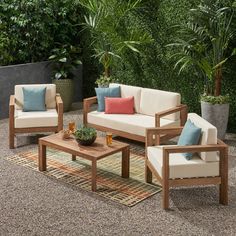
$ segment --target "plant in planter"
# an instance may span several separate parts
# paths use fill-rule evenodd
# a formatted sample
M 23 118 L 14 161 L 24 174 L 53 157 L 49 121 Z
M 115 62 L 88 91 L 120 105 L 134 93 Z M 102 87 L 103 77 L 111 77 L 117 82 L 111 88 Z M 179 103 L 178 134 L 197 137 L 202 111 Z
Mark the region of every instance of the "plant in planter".
M 109 84 L 114 81 L 112 77 L 113 76 L 106 77 L 108 76 L 102 75 L 101 74 L 100 78 L 95 81 L 95 84 L 97 84 L 99 88 L 100 87 L 109 87 Z
M 82 126 L 82 127 L 75 131 L 74 135 L 77 142 L 82 145 L 89 146 L 87 145 L 92 145 L 96 139 L 97 135 L 96 129 L 89 127 Z
M 121 56 L 125 50 L 128 50 L 129 52 L 140 53 L 139 49 L 142 45 L 146 43 L 150 43 L 152 40 L 151 36 L 149 35 L 140 28 L 130 28 L 130 24 L 127 23 L 141 6 L 141 0 L 120 1 L 114 0 L 105 0 L 101 1 L 93 0 L 88 1 L 86 0 L 81 0 L 80 3 L 84 8 L 85 12 L 83 27 L 90 33 L 92 40 L 91 46 L 93 47 L 94 53 L 93 57 L 97 58 L 103 67 L 103 72 L 100 78 L 96 83 L 101 84 L 100 82 L 110 82 L 111 68 L 116 60 L 122 60 Z
M 56 48 L 52 50 L 53 54 L 48 58 L 54 62 L 52 74 L 52 80 L 56 85 L 57 91 L 61 96 L 63 101 L 64 111 L 68 111 L 70 108 L 73 101 L 74 89 L 74 84 L 73 79 L 75 76 L 74 71 L 77 66 L 83 63 L 78 59 L 81 52 L 80 48 L 75 47 L 71 45 L 63 45 L 62 47 Z
M 234 30 L 232 28 L 232 22 L 234 15 L 234 11 L 232 7 L 226 7 L 221 5 L 220 1 L 213 1 L 209 0 L 203 5 L 199 5 L 197 9 L 191 9 L 190 14 L 190 20 L 184 25 L 177 26 L 178 31 L 177 32 L 178 37 L 175 42 L 168 45 L 173 47 L 179 51 L 172 56 L 177 59 L 176 67 L 180 66 L 179 73 L 181 73 L 186 67 L 190 66 L 194 69 L 198 76 L 204 79 L 205 83 L 204 93 L 201 97 L 201 103 L 202 117 L 204 118 L 217 127 L 218 131 L 218 137 L 224 139 L 227 127 L 229 111 L 229 96 L 221 96 L 223 73 L 222 73 L 224 66 L 228 59 L 236 53 L 235 49 L 230 51 L 230 43 L 235 36 Z

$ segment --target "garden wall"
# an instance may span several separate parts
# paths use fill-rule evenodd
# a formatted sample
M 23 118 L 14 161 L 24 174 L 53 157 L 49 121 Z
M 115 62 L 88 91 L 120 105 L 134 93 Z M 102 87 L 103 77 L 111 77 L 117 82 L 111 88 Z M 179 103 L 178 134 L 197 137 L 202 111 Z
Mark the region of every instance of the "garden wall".
M 0 66 L 0 92 L 1 90 L 0 97 L 0 119 L 8 117 L 9 107 L 9 96 L 14 93 L 14 86 L 17 84 L 32 84 L 51 83 L 51 62 L 41 62 L 37 63 L 31 63 L 18 65 L 6 66 Z M 75 70 L 76 77 L 75 81 L 75 91 L 74 102 L 82 101 L 82 66 Z

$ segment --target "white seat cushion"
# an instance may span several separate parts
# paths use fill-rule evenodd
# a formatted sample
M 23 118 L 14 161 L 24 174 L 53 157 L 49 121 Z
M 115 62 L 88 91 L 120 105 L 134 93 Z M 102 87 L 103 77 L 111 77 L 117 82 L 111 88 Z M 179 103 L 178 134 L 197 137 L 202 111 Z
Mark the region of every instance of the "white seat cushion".
M 42 127 L 53 127 L 58 125 L 58 114 L 56 110 L 57 109 L 49 109 L 46 111 L 28 112 L 24 112 L 21 110 L 15 110 L 15 128 L 23 128 Z
M 43 86 L 47 88 L 46 91 L 45 100 L 47 109 L 52 109 L 56 108 L 56 85 L 54 84 L 28 84 L 24 85 L 16 85 L 15 88 L 15 101 L 16 101 L 15 105 L 16 109 L 22 110 L 24 98 L 23 95 L 23 87 L 28 87 L 32 88 L 35 87 L 39 87 Z
M 180 105 L 181 98 L 180 94 L 176 93 L 159 90 L 152 89 L 142 88 L 141 92 L 140 109 L 140 113 L 151 116 L 154 116 L 156 113 L 161 112 L 168 109 L 176 107 Z M 165 116 L 163 118 L 171 120 L 179 120 L 179 116 L 180 118 L 179 112 Z
M 132 115 L 120 114 L 106 114 L 102 112 L 93 111 L 93 112 L 88 113 L 88 123 L 99 125 L 118 130 L 127 132 L 133 134 L 144 136 L 146 135 L 146 128 L 156 127 L 155 126 L 155 119 L 154 117 L 136 113 Z M 162 127 L 174 127 L 179 126 L 180 122 L 178 121 L 171 121 L 166 119 L 162 119 L 161 118 L 160 123 Z
M 114 83 L 112 83 L 108 86 L 111 87 L 115 87 L 120 86 L 121 93 L 121 97 L 124 98 L 133 96 L 134 98 L 134 106 L 135 112 L 139 113 L 140 111 L 140 107 L 141 91 L 141 87 L 132 86 L 120 84 Z
M 171 179 L 182 178 L 204 177 L 213 176 L 219 176 L 219 163 L 218 161 L 214 162 L 206 162 L 200 158 L 197 154 L 194 154 L 193 158 L 190 160 L 186 160 L 186 158 L 180 153 L 174 153 L 169 155 L 169 176 Z M 162 178 L 163 155 L 163 147 L 174 146 L 172 145 L 167 145 L 163 146 L 159 146 L 149 147 L 147 149 L 147 153 L 148 159 L 159 174 Z
M 199 144 L 204 145 L 213 144 L 217 144 L 217 128 L 201 117 L 195 113 L 189 113 L 188 115 L 188 119 L 189 119 L 198 127 L 202 129 L 201 139 L 200 140 Z M 206 161 L 219 161 L 219 157 L 217 154 L 217 152 L 201 152 L 199 154 L 202 159 Z

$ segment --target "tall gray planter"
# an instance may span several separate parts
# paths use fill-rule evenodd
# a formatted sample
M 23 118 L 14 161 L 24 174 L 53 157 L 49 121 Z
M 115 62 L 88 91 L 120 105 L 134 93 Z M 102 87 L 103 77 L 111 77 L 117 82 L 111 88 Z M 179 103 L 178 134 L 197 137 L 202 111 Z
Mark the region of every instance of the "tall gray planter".
M 229 104 L 214 104 L 214 105 L 210 103 L 201 101 L 201 113 L 203 118 L 205 119 L 217 128 L 218 138 L 223 140 L 224 138 L 225 140 L 225 136 L 227 128 L 229 113 Z

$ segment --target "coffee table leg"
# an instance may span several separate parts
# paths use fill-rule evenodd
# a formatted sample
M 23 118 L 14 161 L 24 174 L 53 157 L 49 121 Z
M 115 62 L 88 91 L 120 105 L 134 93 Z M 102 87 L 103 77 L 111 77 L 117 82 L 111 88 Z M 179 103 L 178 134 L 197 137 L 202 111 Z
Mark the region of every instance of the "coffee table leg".
M 127 147 L 123 149 L 122 152 L 122 177 L 125 178 L 129 178 L 129 174 L 130 162 L 130 151 L 129 147 Z
M 39 171 L 46 171 L 46 146 L 40 143 L 39 144 Z
M 97 171 L 97 162 L 98 161 L 94 160 L 92 162 L 92 191 L 96 191 L 97 185 L 96 186 Z
M 76 155 L 72 155 L 72 161 L 76 161 Z

